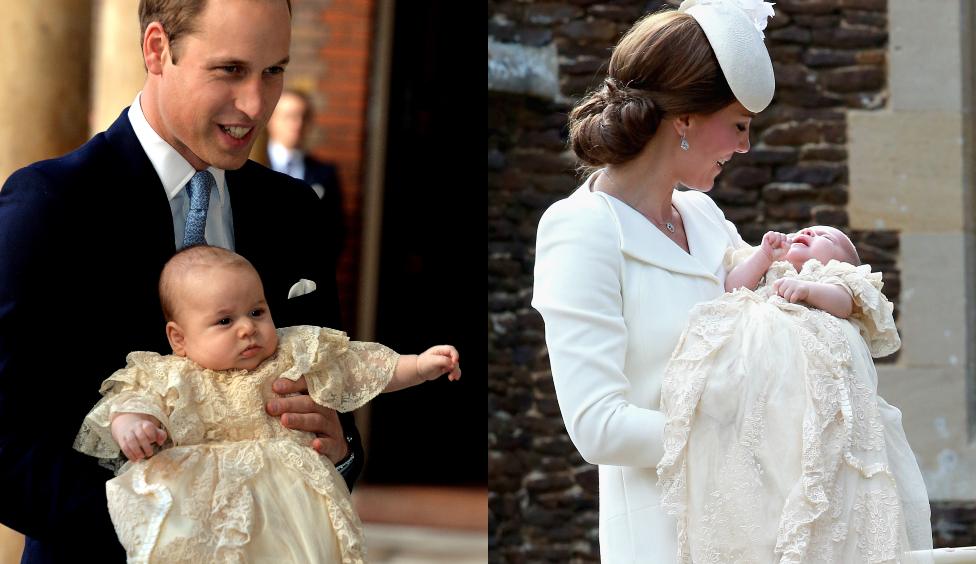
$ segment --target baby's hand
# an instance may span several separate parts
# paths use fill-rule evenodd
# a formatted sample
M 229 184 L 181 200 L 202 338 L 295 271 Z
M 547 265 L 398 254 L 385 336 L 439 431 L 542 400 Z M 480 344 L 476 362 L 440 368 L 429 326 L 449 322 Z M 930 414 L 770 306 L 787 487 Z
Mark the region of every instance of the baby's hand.
M 461 375 L 461 370 L 459 364 L 459 355 L 457 350 L 453 346 L 447 345 L 434 346 L 417 356 L 417 372 L 422 381 L 434 380 L 445 373 L 448 373 L 448 379 L 452 381 L 458 380 Z
M 773 231 L 768 231 L 763 238 L 760 247 L 761 251 L 766 254 L 771 263 L 782 259 L 785 255 L 789 248 L 789 237 L 785 234 Z
M 157 444 L 161 445 L 165 442 L 167 434 L 163 429 L 155 425 L 154 422 L 143 416 L 131 413 L 121 413 L 114 417 L 111 424 L 112 436 L 119 445 L 122 451 L 130 461 L 136 461 L 150 457 L 154 454 L 152 444 Z
M 809 295 L 810 286 L 807 282 L 793 278 L 781 278 L 774 282 L 773 287 L 777 294 L 793 304 L 807 299 Z

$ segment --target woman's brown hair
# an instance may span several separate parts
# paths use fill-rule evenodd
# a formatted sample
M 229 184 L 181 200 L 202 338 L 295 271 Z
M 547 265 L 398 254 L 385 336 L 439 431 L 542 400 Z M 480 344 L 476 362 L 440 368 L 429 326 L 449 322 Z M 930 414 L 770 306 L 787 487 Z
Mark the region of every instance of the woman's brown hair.
M 601 86 L 588 94 L 574 107 L 569 117 L 569 140 L 571 148 L 585 165 L 594 166 L 623 163 L 635 157 L 652 137 L 665 117 L 692 114 L 711 114 L 724 108 L 735 100 L 706 36 L 694 18 L 684 13 L 671 10 L 649 15 L 641 19 L 620 39 L 611 56 L 607 78 Z

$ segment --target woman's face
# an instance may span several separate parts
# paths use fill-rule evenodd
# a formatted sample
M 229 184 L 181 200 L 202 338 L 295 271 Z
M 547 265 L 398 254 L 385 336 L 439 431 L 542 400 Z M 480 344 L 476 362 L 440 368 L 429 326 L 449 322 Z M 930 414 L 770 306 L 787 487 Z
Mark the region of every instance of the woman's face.
M 749 128 L 753 115 L 737 101 L 717 112 L 707 115 L 692 115 L 687 118 L 687 125 L 684 129 L 689 148 L 687 151 L 678 150 L 678 169 L 679 181 L 687 187 L 702 191 L 709 191 L 713 186 L 715 178 L 721 171 L 723 167 L 732 157 L 734 153 L 747 153 L 750 147 Z M 678 120 L 678 127 L 685 125 Z

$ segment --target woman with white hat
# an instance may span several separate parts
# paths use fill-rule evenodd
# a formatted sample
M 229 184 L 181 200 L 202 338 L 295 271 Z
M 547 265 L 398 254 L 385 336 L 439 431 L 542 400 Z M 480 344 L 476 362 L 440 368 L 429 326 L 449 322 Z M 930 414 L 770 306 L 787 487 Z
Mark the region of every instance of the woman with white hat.
M 748 151 L 750 119 L 767 106 L 773 97 L 774 76 L 761 31 L 772 12 L 770 3 L 744 0 L 687 0 L 678 9 L 654 14 L 636 22 L 615 47 L 604 84 L 581 101 L 570 114 L 570 145 L 582 163 L 596 169 L 574 193 L 547 209 L 538 227 L 533 305 L 545 319 L 547 343 L 558 401 L 570 437 L 585 460 L 599 465 L 601 558 L 604 563 L 664 563 L 676 560 L 676 525 L 662 510 L 655 466 L 662 456 L 664 416 L 658 411 L 663 371 L 693 306 L 723 293 L 725 249 L 747 245 L 706 193 L 731 157 Z M 679 183 L 692 190 L 677 191 Z

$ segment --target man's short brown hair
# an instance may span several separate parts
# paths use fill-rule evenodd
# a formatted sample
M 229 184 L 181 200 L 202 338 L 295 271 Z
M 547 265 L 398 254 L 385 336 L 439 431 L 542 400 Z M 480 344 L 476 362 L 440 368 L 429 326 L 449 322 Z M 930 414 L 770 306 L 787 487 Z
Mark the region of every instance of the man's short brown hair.
M 196 30 L 195 25 L 197 17 L 206 7 L 207 0 L 139 0 L 139 14 L 141 30 L 140 41 L 140 50 L 148 27 L 153 22 L 159 21 L 169 41 L 173 65 L 177 63 L 177 57 L 175 45 L 179 38 Z M 290 14 L 291 14 L 291 0 L 285 0 Z

